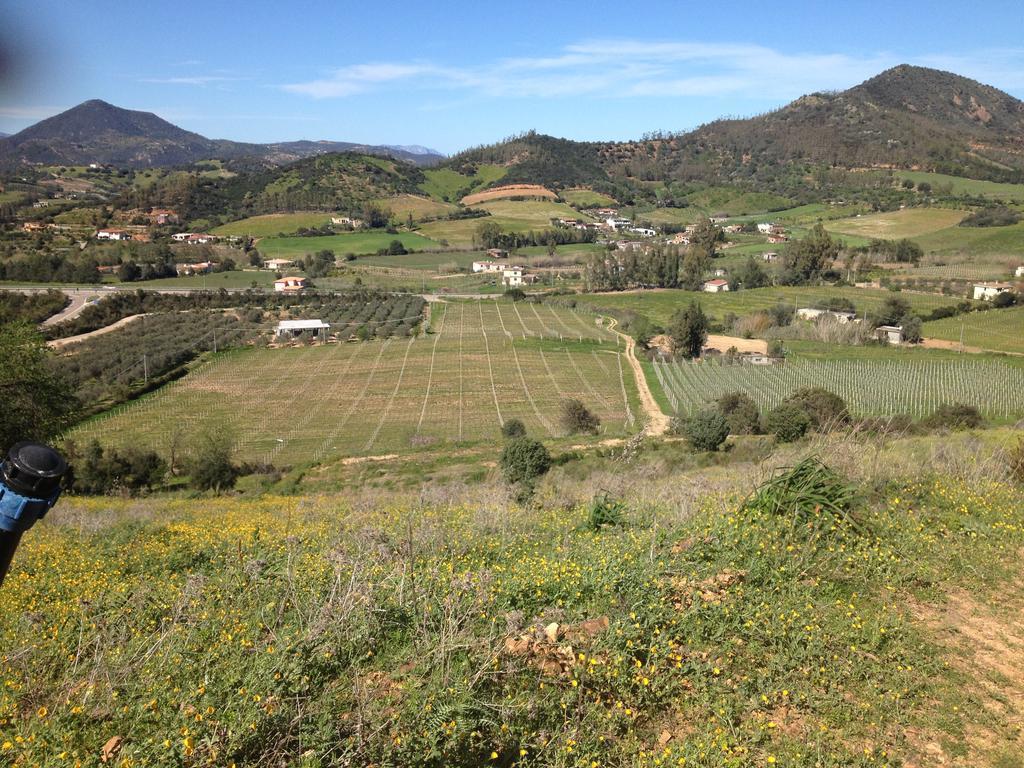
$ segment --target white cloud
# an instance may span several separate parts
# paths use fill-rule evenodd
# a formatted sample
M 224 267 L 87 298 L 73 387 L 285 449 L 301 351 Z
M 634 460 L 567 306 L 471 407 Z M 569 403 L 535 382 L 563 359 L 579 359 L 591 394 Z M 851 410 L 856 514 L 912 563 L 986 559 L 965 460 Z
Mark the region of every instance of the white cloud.
M 390 87 L 423 91 L 456 90 L 483 96 L 518 98 L 559 98 L 579 96 L 618 98 L 665 96 L 687 97 L 732 96 L 775 101 L 794 98 L 809 92 L 847 88 L 897 64 L 907 62 L 950 69 L 1005 88 L 1024 87 L 1024 49 L 1006 49 L 965 54 L 906 57 L 884 52 L 860 55 L 789 52 L 755 44 L 611 39 L 584 41 L 566 46 L 550 55 L 497 59 L 459 68 L 424 62 L 384 62 L 357 64 L 340 68 L 317 80 L 282 85 L 283 90 L 320 99 L 345 97 Z

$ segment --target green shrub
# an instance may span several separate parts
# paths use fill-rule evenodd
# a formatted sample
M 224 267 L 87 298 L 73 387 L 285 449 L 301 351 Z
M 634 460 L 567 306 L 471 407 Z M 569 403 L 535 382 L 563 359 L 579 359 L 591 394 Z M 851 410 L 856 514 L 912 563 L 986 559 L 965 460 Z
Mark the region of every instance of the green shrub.
M 845 401 L 839 396 L 821 387 L 805 387 L 797 390 L 783 402 L 797 406 L 805 412 L 810 420 L 810 425 L 817 429 L 825 428 L 844 424 L 849 421 L 849 413 Z
M 811 426 L 811 420 L 806 411 L 794 403 L 784 402 L 766 414 L 764 421 L 764 431 L 775 436 L 779 442 L 793 442 L 803 437 Z
M 595 497 L 591 503 L 588 516 L 588 526 L 591 530 L 598 531 L 606 527 L 620 526 L 624 524 L 624 515 L 626 508 L 624 503 L 610 496 L 606 491 Z
M 848 519 L 856 497 L 855 490 L 836 473 L 815 457 L 809 457 L 793 467 L 781 469 L 771 479 L 760 485 L 742 505 L 743 510 L 755 510 L 774 515 L 791 517 L 795 523 L 820 527 L 823 519 Z
M 718 410 L 708 409 L 697 413 L 685 421 L 683 428 L 683 433 L 692 447 L 699 451 L 716 451 L 729 435 L 729 426 L 725 418 Z
M 574 398 L 563 401 L 561 409 L 560 424 L 568 435 L 581 433 L 596 434 L 600 425 L 600 419 L 588 409 L 580 400 Z
M 520 437 L 510 440 L 503 450 L 500 458 L 499 465 L 503 472 L 506 482 L 512 485 L 525 483 L 530 484 L 549 470 L 552 462 L 550 454 L 547 449 L 540 441 L 527 437 Z
M 519 419 L 513 418 L 505 421 L 501 427 L 501 432 L 504 437 L 509 439 L 523 437 L 526 435 L 526 429 L 524 423 Z
M 975 406 L 959 403 L 953 404 L 942 404 L 931 414 L 921 421 L 922 426 L 931 429 L 940 429 L 944 428 L 956 430 L 975 428 L 981 426 L 984 420 L 979 410 Z
M 760 411 L 755 401 L 749 396 L 741 392 L 732 392 L 722 396 L 715 402 L 719 411 L 724 417 L 728 425 L 730 434 L 757 434 L 760 430 Z

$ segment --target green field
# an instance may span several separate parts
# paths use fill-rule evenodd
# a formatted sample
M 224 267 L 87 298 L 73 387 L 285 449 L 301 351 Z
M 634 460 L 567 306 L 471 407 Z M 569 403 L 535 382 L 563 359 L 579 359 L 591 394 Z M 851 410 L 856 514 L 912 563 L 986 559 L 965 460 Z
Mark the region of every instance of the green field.
M 440 247 L 439 243 L 419 234 L 406 232 L 391 234 L 384 231 L 362 231 L 330 236 L 281 238 L 269 237 L 260 240 L 258 246 L 260 253 L 266 257 L 299 257 L 325 249 L 333 251 L 339 258 L 348 253 L 361 254 L 373 254 L 382 248 L 386 248 L 394 240 L 400 240 L 407 249 L 414 250 L 436 249 Z
M 1015 256 L 1024 263 L 1024 221 L 1015 225 L 999 227 L 963 227 L 955 226 L 914 238 L 926 252 L 947 255 L 962 254 L 970 259 L 979 256 L 994 255 Z
M 701 209 L 707 214 L 723 213 L 729 215 L 743 215 L 787 209 L 793 205 L 793 201 L 781 196 L 764 192 L 752 192 L 730 187 L 710 187 L 685 196 L 691 206 Z
M 915 417 L 926 416 L 943 403 L 965 403 L 977 407 L 987 417 L 999 420 L 1012 420 L 1024 414 L 1024 368 L 989 360 L 964 359 L 906 360 L 890 357 L 886 359 L 846 359 L 790 360 L 773 365 L 733 364 L 711 360 L 657 363 L 653 364 L 654 380 L 648 383 L 661 388 L 673 411 L 683 414 L 690 414 L 705 407 L 726 393 L 742 391 L 754 399 L 762 410 L 774 408 L 797 389 L 804 387 L 822 387 L 841 396 L 847 403 L 853 415 L 860 416 L 908 414 Z
M 549 228 L 551 218 L 580 218 L 579 212 L 566 204 L 543 200 L 524 200 L 520 201 L 504 199 L 498 199 L 478 204 L 474 207 L 489 211 L 496 220 L 511 220 L 520 221 L 534 229 Z
M 968 214 L 964 211 L 941 208 L 907 208 L 897 211 L 871 214 L 826 222 L 824 227 L 830 232 L 867 238 L 891 239 L 908 238 L 916 238 L 955 226 Z
M 247 459 L 289 464 L 317 461 L 329 456 L 405 452 L 430 444 L 494 440 L 504 419 L 521 418 L 532 435 L 558 437 L 558 407 L 566 397 L 580 397 L 602 419 L 602 437 L 627 434 L 641 426 L 634 382 L 614 334 L 597 324 L 592 316 L 525 302 L 472 301 L 432 305 L 431 325 L 435 333 L 413 338 L 301 348 L 248 349 L 227 353 L 153 395 L 74 430 L 74 438 L 82 442 L 95 437 L 104 443 L 168 450 L 167 438 L 176 429 L 195 430 L 205 424 L 219 424 L 237 436 L 240 455 Z
M 201 275 L 183 276 L 146 281 L 140 281 L 129 283 L 120 283 L 122 287 L 155 288 L 189 288 L 195 290 L 217 290 L 221 288 L 232 290 L 250 288 L 254 282 L 258 287 L 271 288 L 274 278 L 274 273 L 266 270 L 251 270 L 247 269 Z
M 1024 307 L 982 311 L 925 323 L 923 327 L 924 337 L 942 339 L 957 342 L 961 341 L 961 328 L 963 342 L 966 346 L 1011 353 L 1024 354 Z M 1024 397 L 1019 389 L 1016 396 Z
M 909 171 L 898 171 L 894 174 L 899 180 L 908 179 L 915 183 L 926 182 L 931 184 L 933 194 L 939 194 L 940 189 L 947 186 L 951 189 L 953 195 L 959 195 L 990 198 L 996 200 L 1024 202 L 1024 184 L 1003 183 L 965 178 L 936 173 Z
M 560 196 L 567 202 L 573 205 L 587 208 L 594 207 L 612 207 L 617 206 L 617 201 L 613 198 L 607 195 L 588 189 L 579 188 L 575 189 L 566 189 L 562 191 Z
M 573 297 L 578 303 L 588 305 L 598 310 L 631 310 L 645 315 L 656 323 L 666 324 L 674 312 L 696 300 L 708 315 L 719 319 L 728 312 L 742 315 L 769 308 L 781 301 L 800 307 L 809 306 L 815 302 L 835 297 L 847 298 L 853 302 L 858 312 L 863 313 L 879 306 L 889 297 L 896 295 L 910 303 L 913 308 L 926 311 L 936 307 L 956 304 L 957 298 L 930 294 L 895 293 L 882 289 L 860 289 L 849 287 L 779 287 L 774 287 L 713 294 L 672 289 L 596 294 L 583 294 Z
M 290 234 L 301 228 L 319 228 L 330 224 L 331 214 L 327 212 L 312 212 L 278 213 L 255 216 L 222 225 L 211 230 L 213 234 L 228 236 L 272 237 L 281 233 Z
M 497 181 L 506 175 L 508 169 L 499 165 L 481 164 L 476 168 L 476 172 L 471 176 L 460 174 L 450 168 L 430 168 L 424 170 L 425 181 L 419 185 L 421 190 L 432 197 L 449 202 L 456 202 L 467 190 L 488 185 Z
M 408 194 L 404 194 L 386 198 L 379 198 L 373 202 L 385 209 L 390 210 L 394 219 L 401 223 L 405 221 L 410 215 L 415 220 L 426 218 L 434 218 L 446 215 L 457 209 L 456 205 L 439 202 L 430 198 Z

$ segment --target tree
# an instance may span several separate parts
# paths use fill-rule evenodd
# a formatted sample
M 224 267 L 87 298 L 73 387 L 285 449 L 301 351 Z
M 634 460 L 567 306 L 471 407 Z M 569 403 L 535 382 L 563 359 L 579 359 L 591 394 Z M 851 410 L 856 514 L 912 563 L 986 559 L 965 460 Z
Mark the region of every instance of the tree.
M 791 244 L 783 256 L 781 281 L 788 284 L 799 284 L 819 280 L 823 274 L 832 264 L 839 254 L 840 248 L 839 243 L 832 239 L 821 223 L 817 223 L 805 237 Z
M 904 299 L 896 295 L 885 298 L 885 301 L 875 311 L 870 314 L 870 321 L 873 326 L 890 325 L 898 325 L 906 317 L 912 314 L 910 304 Z
M 568 435 L 581 433 L 596 434 L 600 425 L 600 418 L 591 412 L 580 400 L 574 398 L 563 401 L 560 416 L 560 423 Z
M 127 261 L 120 266 L 118 270 L 118 278 L 123 282 L 133 282 L 142 278 L 142 269 L 133 261 Z
M 721 396 L 716 402 L 718 410 L 724 418 L 731 434 L 757 434 L 760 430 L 760 411 L 755 401 L 747 394 L 740 392 L 732 392 Z
M 848 407 L 843 398 L 832 392 L 820 387 L 804 387 L 797 390 L 782 402 L 797 406 L 805 412 L 810 420 L 810 425 L 817 429 L 824 427 L 847 423 L 849 419 Z
M 706 409 L 687 419 L 683 427 L 683 432 L 688 441 L 695 450 L 702 451 L 717 451 L 729 434 L 729 427 L 725 417 L 717 409 Z
M 707 340 L 709 322 L 699 303 L 692 300 L 689 306 L 676 312 L 673 316 L 668 330 L 672 343 L 673 351 L 687 358 L 699 357 Z
M 383 228 L 388 225 L 391 215 L 391 211 L 373 203 L 367 203 L 362 207 L 361 217 L 368 228 Z
M 474 239 L 484 248 L 492 248 L 497 247 L 501 236 L 501 229 L 499 225 L 490 221 L 484 221 L 477 225 Z
M 519 419 L 513 418 L 505 421 L 501 427 L 501 432 L 504 437 L 512 439 L 526 436 L 526 429 L 524 423 Z
M 923 339 L 922 324 L 921 318 L 916 315 L 905 315 L 901 321 L 903 341 L 914 344 L 921 343 Z
M 751 256 L 740 267 L 735 274 L 735 279 L 737 283 L 745 289 L 750 289 L 764 287 L 770 285 L 771 280 L 769 275 L 762 265 Z
M 792 442 L 799 439 L 807 432 L 811 425 L 810 418 L 803 409 L 792 403 L 783 403 L 766 414 L 764 426 L 765 431 L 775 436 L 779 442 Z
M 724 240 L 724 232 L 707 217 L 699 220 L 690 236 L 691 249 L 703 252 L 709 260 L 715 258 L 717 244 Z
M 77 404 L 73 391 L 66 380 L 54 372 L 48 364 L 50 353 L 38 331 L 28 322 L 15 322 L 0 326 L 0 453 L 4 454 L 14 444 L 23 440 L 47 441 L 58 435 L 71 423 Z
M 691 245 L 687 250 L 683 258 L 679 275 L 679 285 L 688 290 L 700 290 L 704 279 L 704 275 L 710 266 L 711 258 L 706 250 Z
M 502 452 L 499 463 L 507 484 L 518 487 L 517 497 L 521 500 L 527 499 L 532 494 L 535 481 L 551 468 L 551 455 L 540 441 L 527 437 L 519 437 L 508 442 Z
M 230 433 L 211 425 L 197 437 L 187 468 L 192 485 L 199 490 L 210 490 L 218 492 L 234 487 L 240 470 L 233 464 L 234 441 Z

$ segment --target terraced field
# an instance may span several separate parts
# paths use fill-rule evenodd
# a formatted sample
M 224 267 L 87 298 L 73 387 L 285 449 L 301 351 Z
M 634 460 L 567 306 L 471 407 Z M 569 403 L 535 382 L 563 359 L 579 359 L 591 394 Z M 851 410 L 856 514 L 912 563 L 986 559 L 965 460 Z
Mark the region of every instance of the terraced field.
M 72 436 L 80 442 L 96 437 L 105 444 L 147 446 L 166 454 L 174 432 L 189 434 L 206 424 L 219 424 L 236 436 L 240 458 L 290 465 L 338 455 L 370 455 L 413 450 L 434 444 L 493 440 L 505 419 L 520 418 L 532 435 L 559 437 L 558 408 L 565 397 L 580 397 L 602 420 L 602 437 L 626 434 L 641 427 L 637 391 L 616 336 L 589 316 L 543 305 L 497 301 L 472 301 L 432 305 L 433 334 L 407 339 L 283 349 L 248 349 L 226 354 L 141 401 L 78 428 Z
M 301 228 L 314 228 L 330 225 L 331 214 L 323 211 L 279 213 L 254 216 L 228 223 L 211 230 L 215 235 L 227 236 L 273 237 L 281 233 L 290 234 Z

